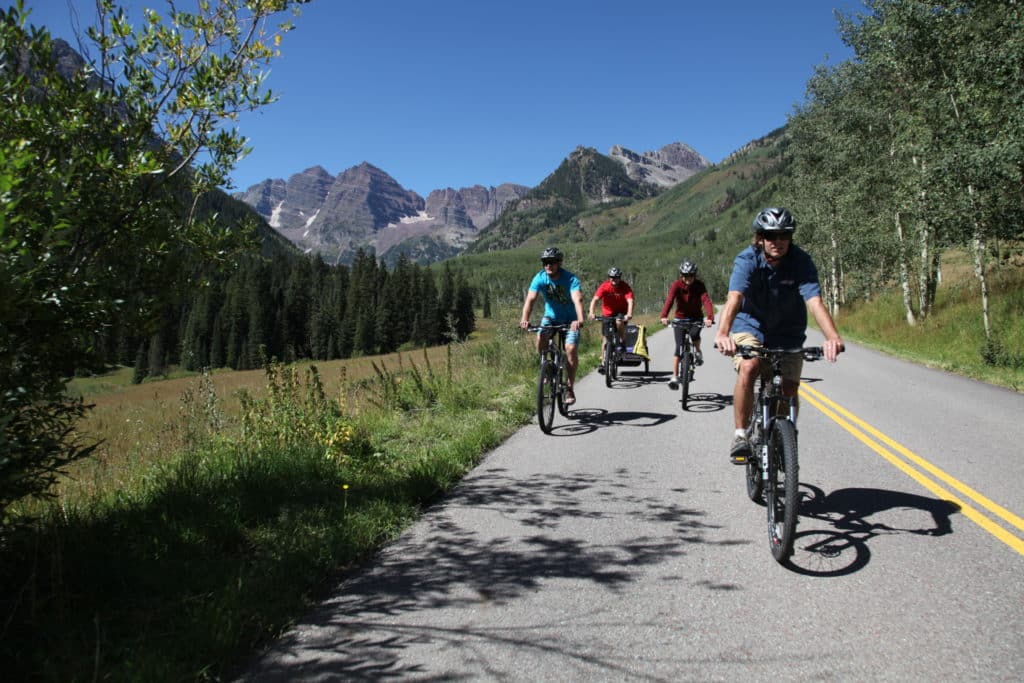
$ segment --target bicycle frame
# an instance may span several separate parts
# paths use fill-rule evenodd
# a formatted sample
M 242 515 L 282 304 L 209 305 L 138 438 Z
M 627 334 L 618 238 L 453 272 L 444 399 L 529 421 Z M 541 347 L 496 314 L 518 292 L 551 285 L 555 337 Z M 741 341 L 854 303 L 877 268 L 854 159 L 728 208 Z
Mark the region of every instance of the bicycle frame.
M 774 355 L 768 359 L 772 366 L 770 380 L 766 381 L 764 375 L 758 378 L 758 386 L 755 392 L 755 410 L 760 412 L 760 424 L 764 425 L 762 433 L 757 435 L 761 453 L 759 453 L 763 480 L 768 480 L 768 443 L 762 436 L 769 433 L 778 419 L 785 419 L 789 421 L 796 427 L 797 421 L 796 397 L 783 395 L 782 390 L 783 379 L 781 365 L 783 356 L 779 355 Z M 785 411 L 779 409 L 781 404 L 785 404 Z
M 618 379 L 618 364 L 621 359 L 621 355 L 617 349 L 621 342 L 618 336 L 617 321 L 625 321 L 625 316 L 621 314 L 611 316 L 595 316 L 595 320 L 600 321 L 602 325 L 602 336 L 604 340 L 602 358 L 602 365 L 604 369 L 606 387 L 611 387 L 614 380 Z
M 769 544 L 773 557 L 782 564 L 791 556 L 800 503 L 799 482 L 799 462 L 797 444 L 797 404 L 795 396 L 784 396 L 783 391 L 783 361 L 789 354 L 802 354 L 805 360 L 817 360 L 823 357 L 822 348 L 766 349 L 758 347 L 739 346 L 736 353 L 744 358 L 758 358 L 761 363 L 770 363 L 770 378 L 766 378 L 764 368 L 759 367 L 751 421 L 748 427 L 747 438 L 755 452 L 746 465 L 746 481 L 747 493 L 751 500 L 760 501 L 763 493 L 767 511 Z
M 546 343 L 542 344 L 539 353 L 539 365 L 537 387 L 537 412 L 539 425 L 542 431 L 547 434 L 552 430 L 555 405 L 561 415 L 568 416 L 569 410 L 565 403 L 565 393 L 567 389 L 565 355 L 565 338 L 569 325 L 548 325 L 546 326 L 527 326 L 527 331 L 539 332 L 546 337 Z
M 679 381 L 681 389 L 680 403 L 683 410 L 686 411 L 689 398 L 689 386 L 694 376 L 694 370 L 696 359 L 696 346 L 692 334 L 703 328 L 703 321 L 695 319 L 684 319 L 676 318 L 671 321 L 671 327 L 683 330 L 682 341 L 676 348 L 676 354 L 679 358 Z

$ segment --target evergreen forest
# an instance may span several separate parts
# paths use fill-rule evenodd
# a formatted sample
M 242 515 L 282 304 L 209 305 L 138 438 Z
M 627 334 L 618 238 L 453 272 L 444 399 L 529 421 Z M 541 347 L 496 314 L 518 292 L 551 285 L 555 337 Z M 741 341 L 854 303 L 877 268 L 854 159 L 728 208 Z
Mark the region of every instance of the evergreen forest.
M 104 340 L 107 364 L 134 365 L 136 382 L 149 375 L 161 375 L 173 364 L 194 372 L 207 368 L 253 369 L 263 367 L 268 360 L 291 362 L 302 359 L 331 360 L 383 353 L 465 340 L 475 328 L 474 293 L 460 273 L 445 265 L 436 276 L 432 269 L 420 266 L 401 256 L 391 270 L 371 252 L 360 251 L 351 265 L 330 266 L 317 256 L 279 254 L 272 258 L 246 257 L 228 274 L 198 273 L 190 279 L 201 285 L 170 306 L 152 332 L 141 336 L 135 328 L 119 328 Z

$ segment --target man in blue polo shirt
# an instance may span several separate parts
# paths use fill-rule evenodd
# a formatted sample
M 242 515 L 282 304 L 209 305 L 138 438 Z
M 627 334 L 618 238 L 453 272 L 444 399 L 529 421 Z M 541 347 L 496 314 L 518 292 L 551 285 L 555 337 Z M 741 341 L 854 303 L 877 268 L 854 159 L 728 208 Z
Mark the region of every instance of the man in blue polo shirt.
M 732 356 L 737 375 L 733 398 L 735 433 L 730 449 L 730 461 L 744 466 L 753 453 L 745 435 L 753 403 L 753 393 L 756 377 L 761 370 L 759 359 L 744 359 L 735 355 L 737 345 L 795 348 L 801 347 L 806 339 L 807 309 L 811 311 L 825 338 L 823 346 L 825 357 L 830 361 L 835 361 L 844 344 L 822 299 L 817 269 L 809 254 L 791 243 L 797 222 L 785 208 L 765 208 L 753 219 L 753 242 L 736 257 L 729 284 L 727 301 L 721 313 L 715 344 L 724 355 Z M 790 354 L 783 361 L 783 393 L 787 396 L 797 396 L 803 360 L 801 354 Z

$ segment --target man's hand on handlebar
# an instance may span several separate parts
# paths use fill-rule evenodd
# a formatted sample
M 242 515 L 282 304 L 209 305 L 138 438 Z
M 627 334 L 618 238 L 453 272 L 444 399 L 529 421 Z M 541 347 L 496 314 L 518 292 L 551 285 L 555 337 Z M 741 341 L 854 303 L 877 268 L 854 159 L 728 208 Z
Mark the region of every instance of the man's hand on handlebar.
M 836 339 L 828 340 L 824 342 L 822 347 L 824 352 L 825 357 L 828 361 L 833 362 L 837 360 L 839 353 L 846 349 L 840 337 Z
M 733 339 L 727 334 L 720 334 L 715 337 L 714 345 L 723 355 L 730 356 L 736 355 L 736 345 Z

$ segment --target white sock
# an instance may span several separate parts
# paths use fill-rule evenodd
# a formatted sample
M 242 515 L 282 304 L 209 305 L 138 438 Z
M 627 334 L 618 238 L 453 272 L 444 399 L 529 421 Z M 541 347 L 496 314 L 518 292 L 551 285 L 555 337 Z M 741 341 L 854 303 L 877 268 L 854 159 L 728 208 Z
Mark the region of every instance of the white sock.
M 744 437 L 746 436 L 746 431 L 743 429 L 736 429 L 735 432 L 735 436 Z

